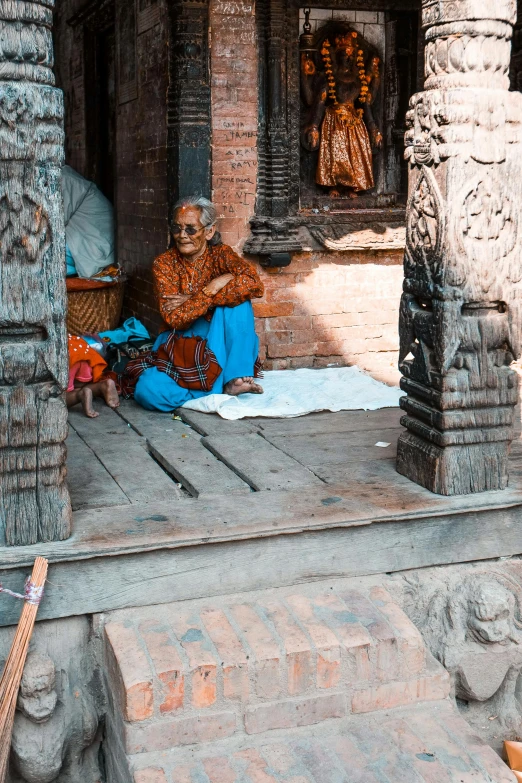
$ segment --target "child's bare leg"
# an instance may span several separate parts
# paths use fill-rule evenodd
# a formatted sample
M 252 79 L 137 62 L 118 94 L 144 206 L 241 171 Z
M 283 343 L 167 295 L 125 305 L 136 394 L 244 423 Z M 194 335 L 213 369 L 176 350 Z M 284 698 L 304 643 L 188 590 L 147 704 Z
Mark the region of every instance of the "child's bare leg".
M 84 414 L 90 418 L 95 418 L 99 415 L 95 410 L 93 406 L 93 394 L 91 388 L 87 385 L 66 393 L 66 403 L 68 408 L 81 403 Z
M 95 397 L 102 397 L 107 405 L 112 408 L 116 408 L 120 405 L 119 396 L 114 381 L 111 379 L 106 379 L 93 384 L 89 384 Z

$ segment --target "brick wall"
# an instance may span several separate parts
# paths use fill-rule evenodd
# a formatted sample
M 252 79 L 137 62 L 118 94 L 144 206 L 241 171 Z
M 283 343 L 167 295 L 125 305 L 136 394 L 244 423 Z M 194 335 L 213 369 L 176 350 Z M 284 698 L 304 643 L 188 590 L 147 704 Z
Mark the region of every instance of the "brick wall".
M 396 382 L 398 377 L 397 364 L 398 338 L 397 334 L 398 308 L 402 283 L 402 253 L 397 251 L 386 253 L 371 252 L 347 253 L 342 257 L 332 253 L 304 253 L 294 257 L 291 265 L 275 274 L 264 274 L 265 296 L 254 304 L 262 354 L 267 368 L 279 369 L 336 365 L 357 364 L 382 380 Z
M 261 342 L 261 351 L 267 368 L 318 367 L 334 364 L 357 364 L 383 380 L 397 381 L 398 309 L 402 282 L 402 252 L 368 251 L 361 252 L 329 253 L 312 252 L 294 256 L 291 265 L 272 274 L 261 269 L 266 291 L 263 299 L 255 303 L 257 329 Z M 213 171 L 213 198 L 219 210 L 220 226 L 224 241 L 240 251 L 249 232 L 248 223 L 254 212 L 257 163 L 256 136 L 258 113 L 256 89 L 257 77 L 257 53 L 254 3 L 249 0 L 211 0 L 212 57 Z M 359 23 L 359 29 L 370 39 L 383 35 L 382 15 L 362 12 L 336 12 L 340 18 Z M 335 12 L 313 8 L 312 24 L 322 23 Z
M 116 98 L 116 128 L 115 203 L 118 259 L 129 276 L 123 316 L 137 315 L 151 331 L 157 331 L 160 321 L 152 292 L 151 267 L 154 257 L 166 249 L 168 240 L 167 213 L 166 132 L 167 52 L 167 22 L 165 4 L 160 1 L 158 22 L 137 35 L 137 97 L 122 104 Z M 65 95 L 66 162 L 85 176 L 87 172 L 87 135 L 84 85 L 89 76 L 85 71 L 83 28 L 69 26 L 68 19 L 85 4 L 82 0 L 60 0 L 55 25 L 55 35 L 57 80 Z
M 219 210 L 220 228 L 224 242 L 239 249 L 248 235 L 249 220 L 254 212 L 257 169 L 257 140 L 258 114 L 257 91 L 258 67 L 254 4 L 245 0 L 211 0 L 210 7 L 211 38 L 212 132 L 212 178 L 213 198 Z
M 138 98 L 118 107 L 117 178 L 118 257 L 130 279 L 127 285 L 124 315 L 136 315 L 151 331 L 156 332 L 162 321 L 158 314 L 157 305 L 153 295 L 151 269 L 154 258 L 165 251 L 168 243 L 168 231 L 166 94 L 168 85 L 167 56 L 167 23 L 166 12 L 162 3 L 160 23 L 137 36 Z

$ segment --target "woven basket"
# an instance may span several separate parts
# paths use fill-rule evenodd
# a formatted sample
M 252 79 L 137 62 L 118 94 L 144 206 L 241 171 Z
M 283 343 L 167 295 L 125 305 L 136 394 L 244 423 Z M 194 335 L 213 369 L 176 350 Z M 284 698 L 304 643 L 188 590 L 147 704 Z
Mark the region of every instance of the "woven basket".
M 91 334 L 115 329 L 118 325 L 122 309 L 124 290 L 124 280 L 119 280 L 111 283 L 77 278 L 67 278 L 67 293 L 68 301 L 67 324 L 68 332 L 74 335 Z

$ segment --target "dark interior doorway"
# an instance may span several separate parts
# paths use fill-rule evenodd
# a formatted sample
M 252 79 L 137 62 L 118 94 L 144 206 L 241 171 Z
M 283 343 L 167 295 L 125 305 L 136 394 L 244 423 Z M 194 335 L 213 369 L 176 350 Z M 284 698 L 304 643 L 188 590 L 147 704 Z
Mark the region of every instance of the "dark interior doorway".
M 94 181 L 107 198 L 113 203 L 115 199 L 116 133 L 116 58 L 115 29 L 113 24 L 105 29 L 86 32 L 86 96 L 87 166 L 87 177 Z

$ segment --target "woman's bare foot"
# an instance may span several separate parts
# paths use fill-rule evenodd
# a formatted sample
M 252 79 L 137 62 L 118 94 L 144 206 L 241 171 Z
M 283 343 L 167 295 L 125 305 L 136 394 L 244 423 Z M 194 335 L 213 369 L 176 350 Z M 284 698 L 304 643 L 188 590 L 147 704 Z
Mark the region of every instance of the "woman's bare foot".
M 115 383 L 112 379 L 107 379 L 99 382 L 96 386 L 97 396 L 102 396 L 107 406 L 113 409 L 119 407 L 120 402 L 118 392 Z
M 78 390 L 78 401 L 81 403 L 83 411 L 86 416 L 90 418 L 95 418 L 99 416 L 99 413 L 94 409 L 93 402 L 93 394 L 91 389 L 87 386 Z
M 253 377 L 238 377 L 240 378 L 233 379 L 226 383 L 224 387 L 224 393 L 235 396 L 246 393 L 262 394 L 264 391 L 260 385 L 256 383 Z

